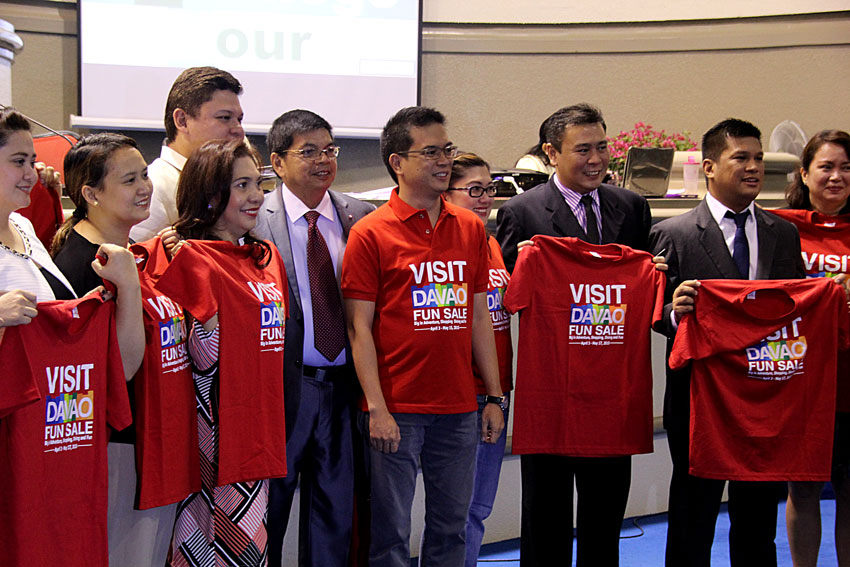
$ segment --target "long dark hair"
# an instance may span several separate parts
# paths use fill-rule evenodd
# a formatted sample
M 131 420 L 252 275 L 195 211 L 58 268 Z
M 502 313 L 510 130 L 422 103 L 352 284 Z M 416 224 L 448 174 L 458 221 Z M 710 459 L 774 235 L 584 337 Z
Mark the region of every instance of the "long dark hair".
M 551 117 L 542 122 L 539 128 L 539 138 L 537 143 L 526 151 L 526 155 L 531 155 L 540 159 L 546 166 L 550 166 L 549 158 L 548 156 L 542 147 L 546 142 L 546 130 L 547 124 Z
M 179 180 L 176 199 L 179 218 L 175 224 L 175 230 L 185 239 L 220 240 L 213 230 L 216 223 L 225 210 L 229 202 L 234 162 L 241 157 L 250 157 L 258 169 L 262 166 L 262 161 L 257 151 L 241 140 L 228 141 L 224 140 L 214 140 L 205 143 L 191 154 L 182 171 Z M 260 268 L 267 266 L 271 259 L 271 250 L 267 243 L 254 237 L 249 232 L 243 236 L 245 244 L 252 245 L 252 257 Z
M 804 148 L 801 160 L 801 168 L 807 172 L 818 150 L 825 144 L 829 143 L 837 145 L 843 148 L 848 158 L 850 158 L 850 134 L 840 130 L 822 130 L 814 135 L 808 142 Z M 809 189 L 803 182 L 801 172 L 797 171 L 793 180 L 786 189 L 785 196 L 789 207 L 797 209 L 813 210 L 809 194 Z M 839 212 L 839 214 L 850 213 L 850 199 Z
M 55 233 L 51 247 L 51 254 L 55 257 L 64 246 L 71 231 L 76 224 L 88 216 L 88 204 L 83 195 L 83 186 L 99 188 L 107 172 L 107 162 L 115 152 L 124 148 L 139 149 L 136 141 L 122 134 L 108 133 L 101 133 L 85 136 L 66 154 L 63 164 L 68 195 L 76 207 L 73 213 Z

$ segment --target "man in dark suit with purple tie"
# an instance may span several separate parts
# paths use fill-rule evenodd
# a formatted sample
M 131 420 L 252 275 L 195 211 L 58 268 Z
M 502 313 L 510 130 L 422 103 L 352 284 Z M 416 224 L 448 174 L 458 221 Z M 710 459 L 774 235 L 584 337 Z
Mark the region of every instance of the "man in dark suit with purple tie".
M 650 208 L 644 198 L 627 190 L 602 183 L 610 163 L 604 118 L 597 108 L 583 103 L 560 109 L 545 121 L 543 150 L 556 170 L 549 181 L 512 198 L 498 210 L 496 238 L 501 245 L 507 269 L 512 271 L 517 259 L 517 245 L 535 235 L 578 238 L 594 244 L 616 243 L 643 250 L 648 249 L 647 239 L 651 224 Z M 564 535 L 572 536 L 573 482 L 575 478 L 578 494 L 577 535 L 577 560 L 579 565 L 616 566 L 619 560 L 619 534 L 628 498 L 631 476 L 631 456 L 596 457 L 532 454 L 521 456 L 522 493 L 521 546 L 521 567 L 532 567 L 571 564 L 572 542 L 564 540 Z M 517 375 L 518 384 L 524 378 Z

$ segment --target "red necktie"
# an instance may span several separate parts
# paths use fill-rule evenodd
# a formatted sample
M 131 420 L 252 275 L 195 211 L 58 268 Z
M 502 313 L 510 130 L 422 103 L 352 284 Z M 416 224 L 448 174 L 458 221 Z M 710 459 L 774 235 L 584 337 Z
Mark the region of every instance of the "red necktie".
M 325 241 L 317 225 L 319 215 L 318 211 L 310 211 L 304 214 L 308 223 L 307 262 L 310 284 L 315 348 L 330 361 L 334 361 L 345 346 L 345 329 L 343 309 L 332 261 Z

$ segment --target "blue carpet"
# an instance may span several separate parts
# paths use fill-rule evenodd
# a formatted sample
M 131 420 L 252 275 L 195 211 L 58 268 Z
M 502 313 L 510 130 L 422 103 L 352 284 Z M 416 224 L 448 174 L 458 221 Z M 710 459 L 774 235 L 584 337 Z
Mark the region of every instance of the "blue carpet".
M 667 514 L 656 515 L 625 520 L 621 534 L 620 551 L 620 567 L 648 567 L 663 566 L 667 524 Z M 481 550 L 478 565 L 482 567 L 517 567 L 519 560 L 519 539 L 486 544 Z M 821 509 L 823 531 L 820 554 L 818 563 L 819 567 L 837 567 L 834 542 L 835 500 L 822 500 Z M 726 567 L 730 566 L 728 539 L 729 521 L 725 503 L 718 518 L 714 545 L 712 549 L 712 567 Z M 779 567 L 792 567 L 792 562 L 790 556 L 785 525 L 785 505 L 783 501 L 779 508 L 776 542 Z M 573 565 L 575 565 L 575 546 L 573 556 Z M 639 524 L 640 528 L 635 527 L 633 520 Z

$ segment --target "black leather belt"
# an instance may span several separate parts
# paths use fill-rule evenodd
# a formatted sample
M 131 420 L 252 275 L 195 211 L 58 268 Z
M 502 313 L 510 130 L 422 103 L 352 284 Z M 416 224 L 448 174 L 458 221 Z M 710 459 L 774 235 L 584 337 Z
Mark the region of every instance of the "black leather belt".
M 304 377 L 312 379 L 319 382 L 332 381 L 338 378 L 350 377 L 353 369 L 348 365 L 320 367 L 305 365 L 302 368 L 302 373 Z

